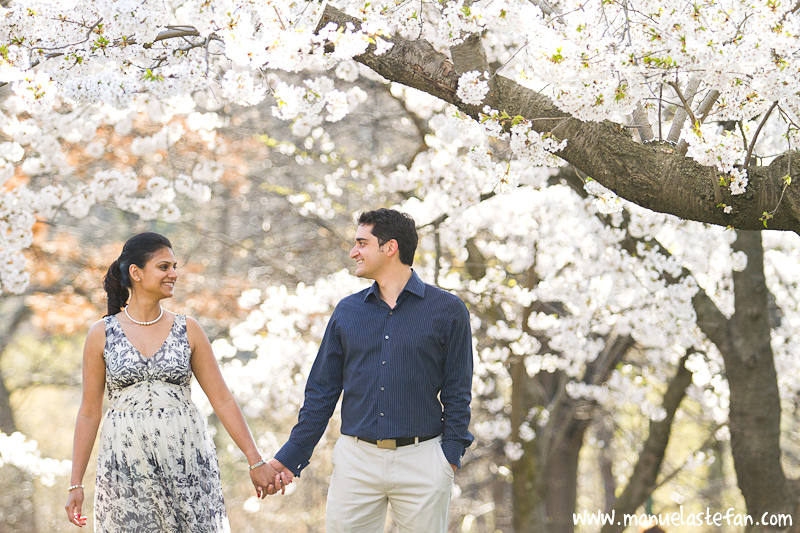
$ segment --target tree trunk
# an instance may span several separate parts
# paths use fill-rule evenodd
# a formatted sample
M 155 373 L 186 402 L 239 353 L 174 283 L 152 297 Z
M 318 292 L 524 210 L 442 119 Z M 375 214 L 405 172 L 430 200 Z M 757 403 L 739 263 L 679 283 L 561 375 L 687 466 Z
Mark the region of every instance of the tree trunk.
M 757 521 L 766 513 L 792 513 L 796 517 L 797 496 L 786 478 L 781 464 L 780 433 L 781 408 L 776 373 L 770 341 L 767 288 L 763 268 L 763 247 L 760 233 L 740 231 L 733 245 L 734 251 L 747 253 L 748 263 L 743 271 L 734 273 L 735 312 L 730 321 L 730 350 L 723 354 L 730 391 L 730 419 L 731 447 L 738 484 L 746 503 L 748 513 Z M 769 529 L 755 526 L 753 530 L 760 531 Z
M 573 515 L 575 509 L 577 496 L 579 456 L 584 441 L 584 437 L 588 424 L 584 421 L 569 421 L 570 428 L 568 433 L 557 448 L 552 450 L 546 463 L 544 472 L 546 480 L 546 506 L 550 529 L 550 533 L 572 533 L 574 528 Z
M 688 353 L 680 361 L 676 374 L 671 381 L 665 394 L 662 406 L 667 414 L 661 421 L 651 421 L 649 434 L 643 446 L 633 472 L 627 485 L 614 505 L 614 511 L 616 516 L 620 517 L 626 514 L 631 515 L 642 505 L 655 488 L 657 477 L 661 467 L 671 432 L 672 422 L 679 406 L 685 396 L 687 387 L 691 384 L 692 374 L 685 366 L 688 357 Z M 625 524 L 613 523 L 602 526 L 601 533 L 622 533 Z
M 547 491 L 540 461 L 540 436 L 536 436 L 532 441 L 525 442 L 520 439 L 519 429 L 533 405 L 532 396 L 529 391 L 530 381 L 523 360 L 518 359 L 510 364 L 510 372 L 512 380 L 511 442 L 522 443 L 523 455 L 519 460 L 512 462 L 513 522 L 515 533 L 549 533 L 545 496 Z
M 36 533 L 36 517 L 34 501 L 34 486 L 31 474 L 11 465 L 0 466 L 0 531 L 11 533 Z M 20 326 L 29 316 L 30 310 L 22 299 L 8 319 L 7 324 L 0 339 L 0 364 L 4 354 L 14 335 Z M 0 372 L 0 431 L 7 434 L 18 431 L 10 401 L 10 393 Z
M 7 319 L 6 325 L 0 338 L 0 370 L 2 367 L 2 359 L 8 346 L 21 325 L 31 314 L 30 308 L 25 304 L 23 297 Z M 1 373 L 0 374 L 0 431 L 9 434 L 15 432 L 17 428 L 10 402 L 10 392 L 7 387 Z

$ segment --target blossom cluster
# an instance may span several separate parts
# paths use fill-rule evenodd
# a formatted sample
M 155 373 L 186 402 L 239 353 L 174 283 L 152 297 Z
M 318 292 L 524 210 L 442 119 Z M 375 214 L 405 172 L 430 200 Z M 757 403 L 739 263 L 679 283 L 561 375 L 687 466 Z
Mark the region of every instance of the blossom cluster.
M 345 92 L 334 89 L 334 81 L 325 76 L 310 80 L 305 80 L 303 86 L 296 86 L 281 82 L 275 83 L 274 94 L 277 103 L 273 108 L 273 114 L 281 119 L 293 121 L 292 133 L 300 137 L 308 135 L 313 128 L 323 123 L 323 116 L 323 112 L 327 113 L 324 119 L 329 122 L 335 122 L 340 120 L 358 105 L 366 99 L 366 94 L 361 88 L 356 86 Z
M 705 124 L 699 127 L 684 128 L 683 137 L 688 145 L 687 155 L 704 165 L 713 167 L 730 176 L 729 187 L 732 195 L 739 195 L 744 193 L 748 182 L 746 171 L 738 166 L 744 163 L 745 153 L 740 135 L 734 132 L 718 132 L 721 128 L 714 124 Z

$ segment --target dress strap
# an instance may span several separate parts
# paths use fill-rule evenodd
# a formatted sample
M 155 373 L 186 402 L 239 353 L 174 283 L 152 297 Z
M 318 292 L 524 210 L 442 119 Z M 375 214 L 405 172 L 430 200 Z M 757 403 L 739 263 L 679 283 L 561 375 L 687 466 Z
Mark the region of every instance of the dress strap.
M 113 338 L 117 333 L 117 328 L 119 327 L 119 323 L 113 315 L 102 317 L 105 325 L 105 330 L 106 342 Z

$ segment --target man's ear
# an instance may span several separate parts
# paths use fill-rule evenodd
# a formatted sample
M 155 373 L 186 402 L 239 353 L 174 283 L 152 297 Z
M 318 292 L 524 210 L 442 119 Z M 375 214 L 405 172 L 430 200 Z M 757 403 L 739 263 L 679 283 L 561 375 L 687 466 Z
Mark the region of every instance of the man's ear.
M 399 252 L 399 246 L 396 239 L 392 239 L 384 243 L 385 248 L 386 246 L 385 252 L 387 257 L 391 257 Z

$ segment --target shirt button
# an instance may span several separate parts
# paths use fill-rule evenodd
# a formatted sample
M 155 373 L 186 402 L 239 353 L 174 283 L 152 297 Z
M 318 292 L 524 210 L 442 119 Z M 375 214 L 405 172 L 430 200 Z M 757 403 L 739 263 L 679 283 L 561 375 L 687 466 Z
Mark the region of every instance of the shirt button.
M 380 416 L 383 417 L 384 415 L 384 413 L 380 413 Z
M 382 364 L 385 365 L 386 363 L 385 359 L 383 362 L 382 360 Z
M 384 387 L 381 387 L 380 390 L 383 391 L 385 390 Z
M 385 339 L 388 340 L 389 338 L 389 336 L 387 335 L 385 335 Z
M 389 315 L 392 315 L 393 313 L 393 311 L 391 311 L 390 310 Z

